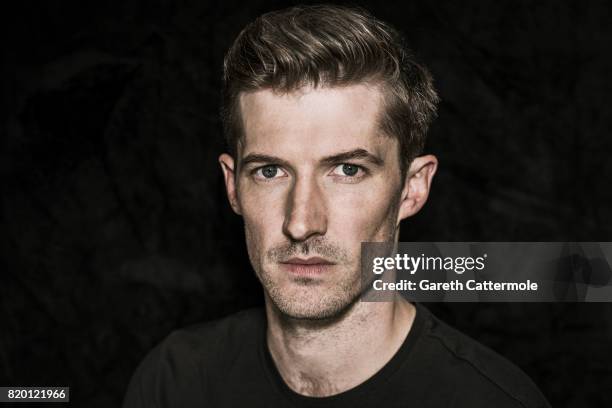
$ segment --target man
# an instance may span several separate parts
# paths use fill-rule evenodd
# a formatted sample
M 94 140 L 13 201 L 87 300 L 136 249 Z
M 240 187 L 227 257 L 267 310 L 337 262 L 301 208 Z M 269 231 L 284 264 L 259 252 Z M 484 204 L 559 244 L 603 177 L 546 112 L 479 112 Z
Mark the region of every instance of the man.
M 423 306 L 411 304 L 398 295 L 391 302 L 363 302 L 360 267 L 361 242 L 397 242 L 400 221 L 417 213 L 426 201 L 438 161 L 432 155 L 421 155 L 428 125 L 435 114 L 437 99 L 429 73 L 412 59 L 395 30 L 361 10 L 332 6 L 296 7 L 263 15 L 244 29 L 225 57 L 223 122 L 231 154 L 222 154 L 219 159 L 231 208 L 243 217 L 249 258 L 265 292 L 265 310 L 249 310 L 227 318 L 174 332 L 147 356 L 134 375 L 125 398 L 124 407 L 360 406 L 423 407 L 538 407 L 549 406 L 532 382 L 519 370 L 499 356 L 438 321 Z

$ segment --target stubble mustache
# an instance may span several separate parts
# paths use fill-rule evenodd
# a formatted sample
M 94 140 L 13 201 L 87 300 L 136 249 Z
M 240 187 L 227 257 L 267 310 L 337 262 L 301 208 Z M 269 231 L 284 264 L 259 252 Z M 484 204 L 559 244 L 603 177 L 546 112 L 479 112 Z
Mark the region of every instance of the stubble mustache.
M 266 253 L 266 257 L 269 262 L 282 263 L 295 256 L 310 257 L 320 257 L 332 263 L 340 264 L 341 263 L 347 263 L 349 259 L 348 253 L 345 249 L 338 245 L 328 241 L 325 237 L 317 237 L 301 242 L 290 242 L 277 245 L 270 249 Z

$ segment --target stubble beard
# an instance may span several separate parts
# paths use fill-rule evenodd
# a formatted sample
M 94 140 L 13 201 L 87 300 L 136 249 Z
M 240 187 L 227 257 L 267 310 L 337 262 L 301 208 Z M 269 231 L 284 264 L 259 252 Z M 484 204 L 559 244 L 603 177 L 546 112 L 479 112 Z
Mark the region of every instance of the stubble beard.
M 318 321 L 335 319 L 347 312 L 361 297 L 362 292 L 359 280 L 349 279 L 344 278 L 340 283 L 334 284 L 331 288 L 327 283 L 325 287 L 317 288 L 321 283 L 314 283 L 310 278 L 294 279 L 290 290 L 280 287 L 270 275 L 262 271 L 258 276 L 269 298 L 280 314 L 289 319 Z
M 360 278 L 359 263 L 351 264 L 347 251 L 322 237 L 317 237 L 305 242 L 297 243 L 290 243 L 278 245 L 267 251 L 262 261 L 251 259 L 252 264 L 259 279 L 269 299 L 282 318 L 298 320 L 323 321 L 335 319 L 347 312 L 361 298 L 362 290 Z M 295 255 L 308 256 L 319 256 L 335 263 L 332 276 L 324 276 L 320 279 L 316 278 L 304 278 L 278 277 L 283 272 L 279 270 L 279 264 Z M 250 256 L 261 253 L 254 248 L 249 248 Z M 291 279 L 287 285 L 281 284 L 279 279 Z M 335 279 L 330 281 L 330 277 Z

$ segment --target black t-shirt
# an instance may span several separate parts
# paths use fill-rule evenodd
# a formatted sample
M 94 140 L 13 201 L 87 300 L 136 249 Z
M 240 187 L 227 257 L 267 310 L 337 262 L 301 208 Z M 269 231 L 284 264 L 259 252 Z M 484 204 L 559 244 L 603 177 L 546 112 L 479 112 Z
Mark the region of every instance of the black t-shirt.
M 124 408 L 241 407 L 415 407 L 423 408 L 438 407 L 500 408 L 511 407 L 550 407 L 534 384 L 523 372 L 502 357 L 440 321 L 421 305 L 416 304 L 416 315 L 412 328 L 399 350 L 385 366 L 365 382 L 349 390 L 330 397 L 307 397 L 296 393 L 287 386 L 278 372 L 267 347 L 266 338 L 266 318 L 263 309 L 247 310 L 217 321 L 198 325 L 173 332 L 147 355 L 132 377 L 124 402 Z

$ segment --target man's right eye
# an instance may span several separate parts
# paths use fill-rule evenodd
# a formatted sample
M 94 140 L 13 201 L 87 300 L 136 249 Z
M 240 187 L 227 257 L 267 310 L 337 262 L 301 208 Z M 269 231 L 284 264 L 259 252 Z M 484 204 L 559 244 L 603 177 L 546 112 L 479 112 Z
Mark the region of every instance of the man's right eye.
M 255 173 L 256 177 L 263 179 L 272 179 L 282 177 L 286 175 L 277 165 L 266 165 L 256 169 Z

